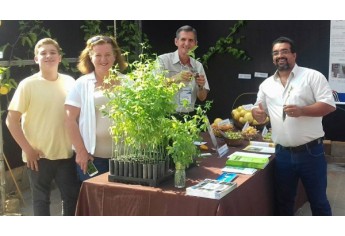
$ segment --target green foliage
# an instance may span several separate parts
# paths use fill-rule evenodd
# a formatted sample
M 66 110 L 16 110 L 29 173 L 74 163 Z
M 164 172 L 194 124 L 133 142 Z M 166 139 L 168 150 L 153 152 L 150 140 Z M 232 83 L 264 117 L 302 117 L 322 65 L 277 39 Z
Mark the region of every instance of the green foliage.
M 194 59 L 196 59 L 195 56 L 195 50 L 199 47 L 197 45 L 195 46 L 191 49 L 189 50 L 187 54 Z
M 244 50 L 238 48 L 238 47 L 241 42 L 245 37 L 243 36 L 238 36 L 237 38 L 236 34 L 245 26 L 246 22 L 241 20 L 240 20 L 233 26 L 229 28 L 229 33 L 225 38 L 223 37 L 217 40 L 216 44 L 212 47 L 210 47 L 206 53 L 201 57 L 201 62 L 206 68 L 208 62 L 213 55 L 218 54 L 222 54 L 226 53 L 231 55 L 237 59 L 245 61 L 247 61 L 251 59 L 246 53 Z
M 206 123 L 207 118 L 206 115 L 206 111 L 210 109 L 211 105 L 211 101 L 207 101 L 205 107 L 199 106 L 196 109 L 196 115 L 191 117 L 187 115 L 184 117 L 184 121 L 177 120 L 173 115 L 169 121 L 170 125 L 167 136 L 172 141 L 172 145 L 167 146 L 168 153 L 173 159 L 174 163 L 178 163 L 183 166 L 187 166 L 193 162 L 193 158 L 197 156 L 200 150 L 194 145 L 194 141 L 200 140 L 200 132 L 206 130 Z
M 149 41 L 146 34 L 142 33 L 140 21 L 129 20 L 115 21 L 114 23 L 117 29 L 114 29 L 114 25 L 102 25 L 102 21 L 92 20 L 85 20 L 81 28 L 84 32 L 85 36 L 84 37 L 85 41 L 91 37 L 97 35 L 104 35 L 111 36 L 115 35 L 120 47 L 126 56 L 127 57 L 127 61 L 132 62 L 139 60 L 139 55 L 141 54 L 142 46 L 144 43 L 146 52 L 149 52 L 150 48 Z
M 7 104 L 8 102 L 8 94 L 11 90 L 12 89 L 17 87 L 17 84 L 14 79 L 9 79 L 9 75 L 8 77 L 9 72 L 8 68 L 2 67 L 0 67 L 0 97 L 5 96 L 6 96 L 7 100 Z M 3 114 L 4 112 L 5 111 L 1 110 L 1 104 L 0 107 L 0 118 Z M 1 117 L 0 119 L 1 121 Z M 0 138 L 2 138 L 1 136 Z
M 190 164 L 198 153 L 198 148 L 192 143 L 200 139 L 199 135 L 201 130 L 199 127 L 206 128 L 201 122 L 205 121 L 205 111 L 202 107 L 198 107 L 198 114 L 192 117 L 185 117 L 184 121 L 177 120 L 174 115 L 177 106 L 174 102 L 174 97 L 183 84 L 169 83 L 169 79 L 165 77 L 165 73 L 159 69 L 157 62 L 142 54 L 139 56 L 140 60 L 129 64 L 131 68 L 125 79 L 121 79 L 114 70 L 109 80 L 110 83 L 117 84 L 121 81 L 121 86 L 112 87 L 107 93 L 110 100 L 108 104 L 104 107 L 103 111 L 113 122 L 111 129 L 111 133 L 115 143 L 114 154 L 114 159 L 128 158 L 146 162 L 155 162 L 164 159 L 167 153 L 172 157 L 175 163 L 178 162 L 186 166 Z
M 86 41 L 90 38 L 96 35 L 98 35 L 102 34 L 101 25 L 101 21 L 97 20 L 85 20 L 84 22 L 85 24 L 80 27 L 84 32 L 84 40 Z
M 133 62 L 139 60 L 139 55 L 141 55 L 141 51 L 142 49 L 141 45 L 146 45 L 145 51 L 146 50 L 147 54 L 151 48 L 149 41 L 146 34 L 142 33 L 142 31 L 141 26 L 139 21 L 134 21 L 122 20 L 117 30 L 117 39 L 123 51 L 128 53 L 127 61 L 129 62 Z

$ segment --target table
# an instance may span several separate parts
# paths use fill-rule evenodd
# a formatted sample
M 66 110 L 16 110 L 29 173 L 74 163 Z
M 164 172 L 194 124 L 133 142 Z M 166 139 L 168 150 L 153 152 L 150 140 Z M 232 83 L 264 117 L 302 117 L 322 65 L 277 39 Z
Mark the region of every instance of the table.
M 274 157 L 270 157 L 270 162 L 263 170 L 259 170 L 253 175 L 241 175 L 235 180 L 239 186 L 220 200 L 209 199 L 190 196 L 185 196 L 185 189 L 178 189 L 173 187 L 173 178 L 163 183 L 157 188 L 152 187 L 111 182 L 108 182 L 108 173 L 97 176 L 86 181 L 82 184 L 77 205 L 76 215 L 90 215 L 95 216 L 104 215 L 104 216 L 115 215 L 165 216 L 166 215 L 174 216 L 181 215 L 185 216 L 188 215 L 193 216 L 197 215 L 210 216 L 235 215 L 241 216 L 256 215 L 275 215 L 274 186 L 273 182 L 274 166 Z M 201 159 L 197 159 L 200 161 L 199 166 L 187 170 L 187 178 L 186 187 L 191 186 L 206 178 L 214 179 L 221 173 L 221 169 L 225 166 L 226 157 L 218 158 L 215 152 L 212 157 Z M 296 209 L 302 206 L 307 200 L 302 184 L 300 184 L 296 201 Z M 240 149 L 234 148 L 230 148 L 230 153 Z

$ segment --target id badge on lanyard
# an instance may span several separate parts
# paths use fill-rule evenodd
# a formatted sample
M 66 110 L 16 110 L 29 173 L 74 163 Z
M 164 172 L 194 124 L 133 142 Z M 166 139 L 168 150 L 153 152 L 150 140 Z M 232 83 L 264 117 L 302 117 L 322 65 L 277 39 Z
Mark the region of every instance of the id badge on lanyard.
M 179 99 L 179 105 L 182 105 L 187 102 L 188 105 L 190 105 L 192 101 L 192 88 L 189 84 L 189 86 L 184 87 L 180 90 Z

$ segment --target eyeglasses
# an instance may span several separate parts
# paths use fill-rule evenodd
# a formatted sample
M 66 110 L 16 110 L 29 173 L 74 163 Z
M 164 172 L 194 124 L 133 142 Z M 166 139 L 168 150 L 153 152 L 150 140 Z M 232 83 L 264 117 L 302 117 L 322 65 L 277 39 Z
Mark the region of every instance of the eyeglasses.
M 105 41 L 107 43 L 111 43 L 112 41 L 112 39 L 110 37 L 106 36 L 95 36 L 90 39 L 90 44 L 93 44 L 97 42 L 103 40 L 101 41 Z
M 283 49 L 279 51 L 274 51 L 272 52 L 272 56 L 278 56 L 279 54 L 283 56 L 287 55 L 287 54 L 291 53 L 291 51 L 287 49 Z

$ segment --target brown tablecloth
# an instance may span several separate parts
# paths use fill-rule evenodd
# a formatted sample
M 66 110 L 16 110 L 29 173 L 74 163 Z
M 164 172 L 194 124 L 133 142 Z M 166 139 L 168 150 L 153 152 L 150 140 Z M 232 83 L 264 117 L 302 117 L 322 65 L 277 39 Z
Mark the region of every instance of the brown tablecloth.
M 240 174 L 236 180 L 238 187 L 228 194 L 219 200 L 210 199 L 190 196 L 185 196 L 185 189 L 178 189 L 174 187 L 173 178 L 163 183 L 158 187 L 152 187 L 119 183 L 113 182 L 108 182 L 108 173 L 95 177 L 83 182 L 77 204 L 76 215 L 90 215 L 94 216 L 103 215 L 142 215 L 146 216 L 177 215 L 201 215 L 205 216 L 214 215 L 246 215 L 275 215 L 274 189 L 273 178 L 274 156 L 272 156 L 268 165 L 263 170 L 259 170 L 253 175 L 244 175 Z M 206 178 L 214 179 L 221 174 L 221 170 L 225 165 L 226 157 L 218 158 L 215 152 L 212 157 L 202 159 L 198 159 L 199 165 L 186 171 L 187 178 L 186 187 L 191 186 Z M 304 204 L 307 200 L 304 190 L 300 183 L 297 199 L 296 209 Z M 240 149 L 230 148 L 229 154 Z

